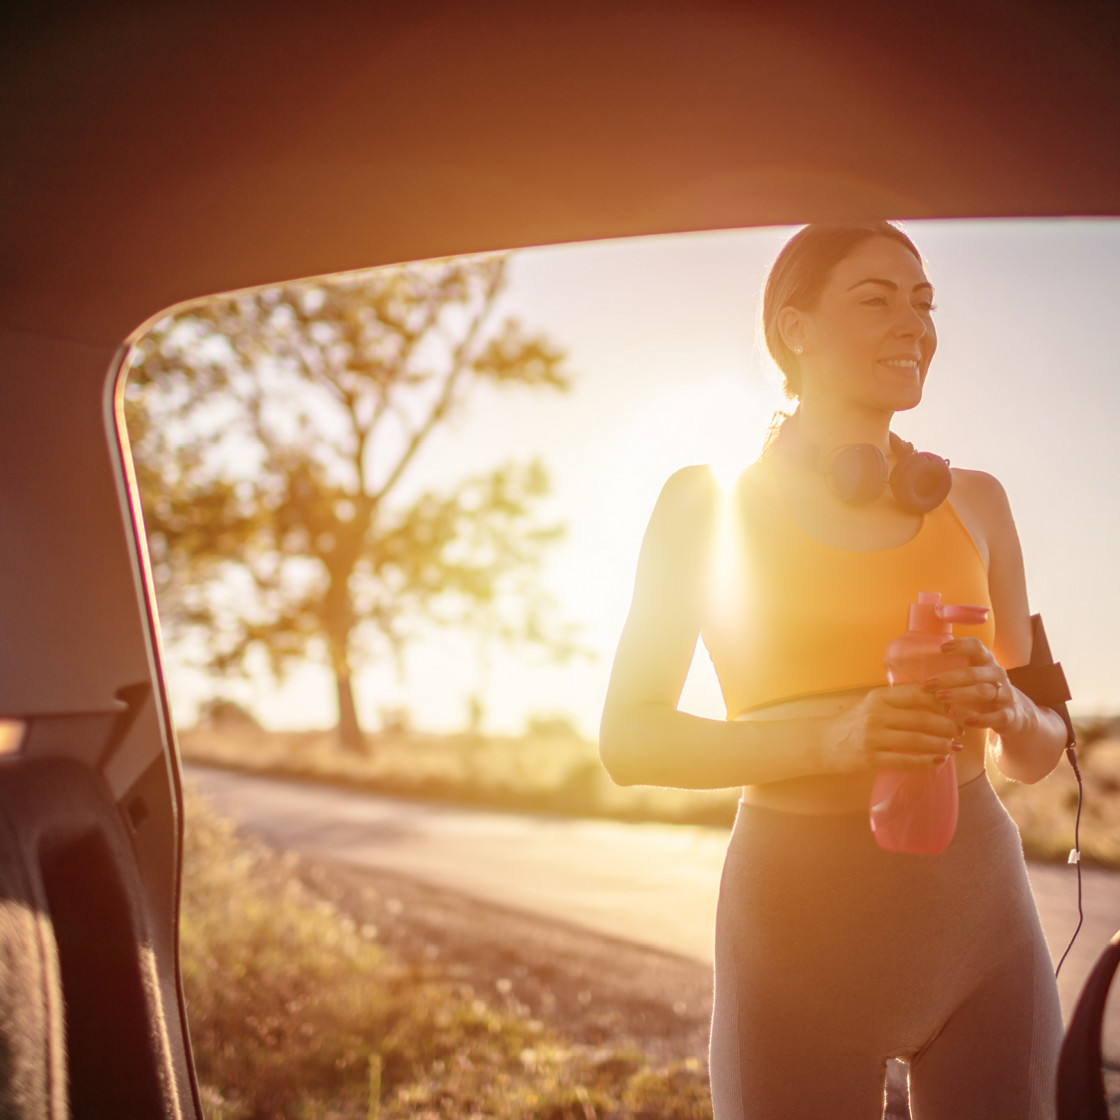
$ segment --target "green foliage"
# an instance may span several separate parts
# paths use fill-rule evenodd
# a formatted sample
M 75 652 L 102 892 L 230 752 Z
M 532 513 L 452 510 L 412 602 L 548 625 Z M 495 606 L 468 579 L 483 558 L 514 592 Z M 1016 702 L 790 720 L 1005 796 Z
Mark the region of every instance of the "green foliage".
M 526 721 L 526 737 L 558 738 L 572 740 L 580 737 L 573 719 L 568 713 L 560 713 L 531 715 Z
M 218 695 L 210 698 L 200 705 L 198 715 L 199 721 L 203 726 L 251 729 L 260 727 L 252 713 L 236 700 L 229 697 Z
M 640 1055 L 569 1045 L 529 1019 L 495 1009 L 467 986 L 432 966 L 423 969 L 402 965 L 374 942 L 375 930 L 363 929 L 297 882 L 284 858 L 237 840 L 229 826 L 192 798 L 188 800 L 181 931 L 183 974 L 192 1043 L 204 1101 L 211 1120 L 344 1120 L 489 1117 L 512 1120 L 710 1116 L 704 1072 L 695 1060 L 655 1070 Z
M 496 640 L 532 642 L 562 657 L 576 648 L 534 578 L 544 551 L 563 531 L 539 518 L 549 491 L 548 475 L 539 462 L 507 463 L 439 491 L 404 487 L 421 449 L 479 386 L 567 389 L 562 352 L 544 337 L 528 334 L 516 320 L 492 323 L 506 274 L 506 257 L 488 256 L 385 269 L 330 281 L 291 284 L 208 299 L 158 323 L 134 348 L 125 408 L 162 617 L 172 640 L 198 633 L 209 652 L 209 665 L 218 675 L 241 669 L 250 656 L 262 654 L 275 675 L 308 656 L 328 663 L 339 681 L 341 718 L 353 707 L 349 681 L 362 662 L 376 653 L 395 655 L 426 624 L 470 626 Z

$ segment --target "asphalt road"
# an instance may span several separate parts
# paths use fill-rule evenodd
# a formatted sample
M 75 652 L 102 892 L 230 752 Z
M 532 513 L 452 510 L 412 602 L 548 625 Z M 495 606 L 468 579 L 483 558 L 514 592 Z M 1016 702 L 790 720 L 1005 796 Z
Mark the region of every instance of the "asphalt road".
M 353 865 L 389 870 L 507 907 L 515 907 L 638 943 L 710 963 L 718 882 L 727 835 L 723 830 L 699 827 L 565 819 L 419 803 L 188 766 L 185 777 L 216 808 L 271 845 Z M 1058 984 L 1067 1018 L 1095 958 L 1120 926 L 1120 874 L 1086 868 L 1083 872 L 1084 925 L 1062 969 Z M 1064 950 L 1077 922 L 1077 880 L 1071 866 L 1032 864 L 1028 870 L 1054 961 Z

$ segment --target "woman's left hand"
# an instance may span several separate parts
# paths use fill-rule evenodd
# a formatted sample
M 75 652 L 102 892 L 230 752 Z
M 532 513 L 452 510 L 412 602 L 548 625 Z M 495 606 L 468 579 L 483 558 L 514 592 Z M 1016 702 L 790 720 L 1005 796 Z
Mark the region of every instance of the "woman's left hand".
M 967 668 L 943 672 L 925 682 L 924 687 L 946 706 L 947 713 L 963 728 L 977 727 L 990 729 L 1001 734 L 1013 732 L 1024 723 L 1025 716 L 1022 697 L 1010 682 L 1005 669 L 999 664 L 990 649 L 978 638 L 966 637 L 947 641 L 942 648 L 945 653 L 967 657 L 970 664 Z

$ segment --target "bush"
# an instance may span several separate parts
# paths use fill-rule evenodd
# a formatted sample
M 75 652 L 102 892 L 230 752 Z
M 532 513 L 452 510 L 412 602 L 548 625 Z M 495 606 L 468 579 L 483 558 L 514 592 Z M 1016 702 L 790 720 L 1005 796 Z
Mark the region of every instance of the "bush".
M 239 702 L 229 697 L 217 696 L 206 700 L 199 708 L 198 720 L 203 726 L 215 727 L 259 729 L 260 725 L 251 712 Z
M 361 927 L 294 878 L 295 860 L 238 839 L 229 824 L 213 815 L 197 798 L 188 797 L 180 948 L 188 1018 L 203 1100 L 210 1120 L 404 1120 L 410 1118 L 522 1120 L 710 1116 L 704 1072 L 695 1061 L 657 1071 L 639 1055 L 570 1045 L 546 1031 L 539 1022 L 497 1010 L 468 987 L 435 967 L 404 965 L 376 943 L 374 929 Z

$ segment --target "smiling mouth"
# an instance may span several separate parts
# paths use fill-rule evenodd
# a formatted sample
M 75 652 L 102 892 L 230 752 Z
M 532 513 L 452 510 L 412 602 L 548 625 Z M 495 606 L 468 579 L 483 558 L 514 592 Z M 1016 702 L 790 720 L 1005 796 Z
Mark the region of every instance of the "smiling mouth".
M 917 371 L 920 366 L 919 360 L 908 358 L 899 358 L 897 359 L 888 359 L 882 360 L 881 364 L 896 369 Z

